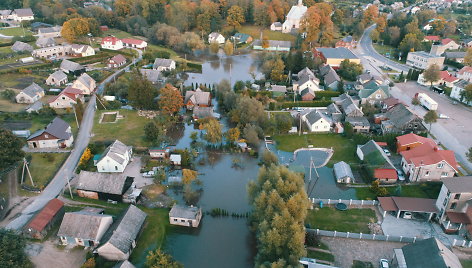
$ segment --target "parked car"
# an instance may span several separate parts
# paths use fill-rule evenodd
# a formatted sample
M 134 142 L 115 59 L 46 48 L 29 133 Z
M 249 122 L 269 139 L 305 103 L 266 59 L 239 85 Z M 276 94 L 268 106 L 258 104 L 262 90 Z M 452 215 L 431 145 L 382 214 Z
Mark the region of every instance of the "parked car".
M 407 211 L 408 212 L 404 212 L 403 217 L 405 219 L 412 219 L 412 213 Z
M 404 180 L 405 182 L 405 177 L 403 171 L 401 170 L 397 170 L 398 180 L 403 182 Z
M 440 113 L 438 116 L 438 118 L 443 119 L 449 119 L 449 116 L 448 116 L 444 114 Z
M 389 268 L 389 264 L 388 260 L 384 259 L 380 259 L 379 263 L 379 267 L 382 268 Z
M 390 151 L 387 149 L 383 149 L 383 150 L 388 157 L 392 156 L 391 155 Z

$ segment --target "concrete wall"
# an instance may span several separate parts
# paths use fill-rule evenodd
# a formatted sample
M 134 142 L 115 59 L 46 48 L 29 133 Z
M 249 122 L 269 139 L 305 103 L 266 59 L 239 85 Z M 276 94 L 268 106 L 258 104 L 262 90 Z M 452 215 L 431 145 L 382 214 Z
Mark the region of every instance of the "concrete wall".
M 115 261 L 127 260 L 129 258 L 130 252 L 124 253 L 111 244 L 107 242 L 98 248 L 97 251 L 100 256 L 108 260 Z

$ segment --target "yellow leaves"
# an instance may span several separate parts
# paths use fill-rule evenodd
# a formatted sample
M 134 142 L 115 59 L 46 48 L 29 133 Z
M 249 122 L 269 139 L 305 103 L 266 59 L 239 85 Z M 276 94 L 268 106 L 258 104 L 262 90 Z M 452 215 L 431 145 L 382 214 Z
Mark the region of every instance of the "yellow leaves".
M 79 165 L 84 165 L 91 159 L 92 155 L 91 150 L 87 147 L 84 151 L 80 159 Z
M 233 28 L 240 27 L 241 23 L 244 23 L 245 21 L 244 13 L 242 8 L 237 5 L 233 5 L 228 11 L 227 22 L 229 26 L 233 26 Z
M 74 18 L 64 22 L 63 27 L 61 31 L 62 36 L 68 41 L 71 42 L 75 41 L 77 38 L 88 34 L 90 31 L 89 19 L 85 18 Z
M 182 169 L 182 176 L 183 174 L 182 180 L 184 184 L 189 184 L 194 181 L 197 177 L 198 174 L 197 171 L 192 170 L 188 169 Z

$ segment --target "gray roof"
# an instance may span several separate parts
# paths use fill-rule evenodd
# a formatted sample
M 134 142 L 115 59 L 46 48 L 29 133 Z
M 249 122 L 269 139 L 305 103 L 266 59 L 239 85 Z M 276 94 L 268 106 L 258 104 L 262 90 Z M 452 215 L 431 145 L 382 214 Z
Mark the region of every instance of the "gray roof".
M 68 140 L 72 134 L 67 131 L 70 126 L 68 123 L 58 117 L 56 117 L 47 126 L 44 130 L 40 130 L 32 134 L 28 139 L 29 140 L 38 136 L 45 132 L 59 139 L 61 139 Z
M 21 91 L 23 93 L 29 96 L 29 97 L 33 97 L 42 92 L 44 92 L 44 89 L 37 84 L 33 82 L 33 83 Z
M 325 64 L 321 66 L 320 65 L 319 71 L 321 76 L 325 76 L 330 70 L 334 70 L 330 65 L 326 64 Z
M 199 88 L 196 89 L 198 90 L 192 91 L 187 91 L 185 95 L 185 104 L 189 103 L 188 102 L 188 101 L 192 101 L 193 104 L 198 105 L 207 105 L 210 101 L 210 92 L 207 92 L 203 91 Z
M 62 28 L 62 26 L 56 26 L 52 27 L 46 27 L 38 28 L 38 34 L 53 33 L 61 32 Z
M 287 90 L 286 86 L 276 85 L 271 85 L 271 90 L 269 90 L 273 92 L 277 92 L 286 93 L 287 91 Z
M 414 52 L 409 52 L 408 56 L 409 54 L 414 55 L 425 58 L 438 58 L 441 56 L 437 56 L 424 51 L 418 51 Z
M 154 63 L 152 68 L 163 67 L 169 68 L 174 61 L 170 59 L 158 58 L 156 58 Z
M 110 59 L 116 63 L 120 64 L 124 62 L 126 62 L 126 58 L 122 55 L 120 54 L 118 54 L 114 56 Z
M 384 163 L 385 163 L 384 167 L 387 168 L 395 169 L 395 168 L 389 157 L 387 156 L 383 150 L 374 140 L 369 140 L 366 144 L 362 145 L 358 145 L 364 156 L 365 157 L 370 154 L 375 153 L 380 154 L 385 161 Z
M 346 122 L 349 122 L 352 126 L 369 127 L 370 127 L 370 124 L 367 118 L 365 117 L 346 117 Z
M 87 88 L 92 89 L 92 84 L 95 80 L 86 73 L 82 73 L 77 79 L 77 81 L 79 81 L 87 87 Z
M 304 68 L 304 69 L 299 72 L 298 73 L 297 75 L 300 79 L 300 77 L 305 75 L 308 76 L 315 77 L 314 73 L 307 67 Z
M 314 83 L 319 83 L 319 79 L 314 76 L 309 75 L 305 74 L 303 74 L 298 76 L 299 80 L 297 81 L 298 85 L 302 85 L 307 82 L 311 80 L 313 81 L 317 81 Z
M 60 69 L 73 72 L 79 70 L 85 69 L 85 67 L 75 62 L 65 59 L 61 62 Z
M 333 168 L 336 178 L 338 179 L 347 178 L 345 177 L 354 178 L 354 176 L 350 167 L 346 162 L 342 161 L 337 163 L 336 162 L 333 166 Z
M 13 12 L 17 14 L 17 16 L 21 17 L 34 16 L 33 12 L 31 8 L 24 8 L 22 9 L 14 9 Z
M 428 238 L 430 239 L 420 240 L 415 243 L 409 244 L 402 247 L 402 250 L 404 258 L 408 267 L 423 268 L 458 268 L 462 266 L 457 256 L 436 238 Z
M 334 82 L 338 82 L 342 80 L 341 79 L 335 70 L 331 68 L 331 69 L 327 70 L 329 71 L 324 75 L 324 82 L 326 85 L 330 85 L 334 83 Z
M 465 80 L 461 79 L 453 85 L 456 87 L 462 88 L 464 89 L 468 84 L 469 86 L 469 82 Z
M 42 102 L 38 100 L 39 101 L 37 101 L 30 105 L 25 108 L 26 111 L 29 112 L 36 112 L 42 109 L 43 105 L 43 103 Z
M 358 57 L 348 49 L 344 47 L 332 48 L 322 47 L 320 48 L 316 48 L 317 51 L 322 53 L 325 58 L 348 59 L 358 59 Z
M 26 43 L 20 41 L 16 41 L 12 46 L 11 49 L 16 52 L 29 51 L 29 52 L 33 51 L 33 47 L 30 45 Z
M 132 263 L 127 260 L 122 261 L 118 262 L 115 266 L 112 267 L 114 268 L 135 268 L 135 267 Z
M 159 79 L 160 75 L 160 71 L 151 69 L 140 69 L 140 71 L 143 77 L 144 77 L 151 82 L 157 82 Z
M 221 34 L 216 32 L 213 32 L 209 34 L 209 38 L 214 39 L 218 38 Z
M 129 189 L 124 189 L 126 185 L 127 176 L 122 174 L 105 173 L 97 172 L 91 172 L 82 170 L 79 175 L 77 184 L 76 188 L 79 190 L 91 191 L 96 192 L 112 194 L 117 195 L 121 195 Z
M 332 120 L 325 114 L 317 110 L 313 110 L 307 114 L 306 117 L 307 120 L 311 125 L 315 123 L 321 119 L 325 119 L 327 122 L 331 123 Z
M 204 107 L 196 106 L 193 110 L 193 116 L 194 116 L 200 119 L 211 117 L 213 117 L 213 107 Z
M 313 94 L 311 95 L 315 96 L 315 92 L 310 88 L 306 87 L 308 88 L 303 89 L 300 93 L 301 96 L 305 96 L 307 94 Z
M 71 43 L 70 48 L 78 52 L 82 53 L 86 52 L 88 48 L 92 48 L 88 45 L 80 44 L 72 44 Z
M 357 102 L 354 101 L 353 98 L 346 93 L 345 93 L 337 97 L 332 98 L 338 105 L 340 104 L 343 110 L 344 114 L 349 115 L 347 116 L 354 114 L 363 115 L 363 114 L 362 110 L 358 107 Z
M 67 212 L 64 216 L 61 225 L 57 234 L 58 236 L 67 237 L 80 238 L 86 240 L 96 240 L 99 230 L 101 223 L 107 218 L 111 218 L 113 216 L 79 211 L 77 212 Z
M 58 70 L 56 71 L 49 76 L 50 77 L 51 77 L 58 81 L 63 81 L 61 80 L 67 79 L 67 75 L 61 70 Z
M 189 207 L 183 206 L 176 204 L 174 204 L 169 213 L 169 216 L 172 217 L 182 218 L 189 219 L 196 219 L 197 217 L 197 215 L 200 209 L 197 207 Z
M 54 38 L 50 37 L 44 37 L 42 38 L 38 38 L 36 42 L 36 45 L 39 47 L 45 47 L 52 46 L 56 45 Z
M 122 156 L 126 155 L 127 153 L 130 149 L 130 147 L 124 144 L 120 141 L 119 140 L 115 140 L 110 146 L 108 146 L 102 155 L 98 162 L 100 162 L 103 158 L 107 156 L 114 160 L 118 163 L 122 164 L 126 161 L 125 160 Z
M 368 81 L 374 78 L 373 77 L 371 74 L 367 73 L 364 73 L 360 75 L 356 78 L 359 80 L 365 81 L 364 80 Z
M 342 39 L 343 42 L 352 42 L 353 41 L 353 37 L 350 35 L 347 36 Z
M 134 205 L 130 205 L 126 210 L 123 215 L 108 231 L 103 240 L 105 241 L 101 244 L 109 243 L 115 247 L 119 250 L 124 253 L 130 252 L 133 248 L 133 241 L 135 241 L 142 227 L 147 216 L 146 213 L 141 210 Z M 98 248 L 99 253 L 101 248 Z
M 452 193 L 472 193 L 472 176 L 463 176 L 461 177 L 457 177 L 445 178 L 441 179 L 441 180 L 446 188 Z
M 281 27 L 282 25 L 282 23 L 280 22 L 275 22 L 272 24 L 276 27 Z
M 404 126 L 413 120 L 419 117 L 409 110 L 406 106 L 402 104 L 398 104 L 388 111 L 386 112 L 385 117 L 389 119 L 394 126 L 399 129 L 403 128 Z
M 464 58 L 466 54 L 466 52 L 462 52 L 458 51 L 460 52 L 445 52 L 443 55 L 447 58 L 451 58 L 455 59 L 460 58 L 458 59 L 463 58 Z

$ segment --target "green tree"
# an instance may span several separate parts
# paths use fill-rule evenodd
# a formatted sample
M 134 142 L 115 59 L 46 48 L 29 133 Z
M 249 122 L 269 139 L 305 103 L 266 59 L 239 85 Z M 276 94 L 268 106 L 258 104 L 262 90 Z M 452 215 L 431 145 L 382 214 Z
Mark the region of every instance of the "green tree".
M 237 5 L 233 5 L 228 11 L 227 21 L 228 25 L 233 27 L 234 31 L 238 26 L 239 28 L 241 24 L 245 22 L 244 12 L 243 12 L 242 8 Z
M 293 124 L 293 119 L 291 115 L 287 113 L 277 113 L 275 116 L 276 128 L 278 133 L 286 133 L 292 128 Z
M 438 116 L 436 112 L 437 111 L 431 110 L 427 112 L 424 117 L 424 122 L 428 124 L 429 124 L 429 132 L 431 131 L 431 127 L 433 123 L 437 122 Z
M 170 84 L 166 84 L 160 91 L 159 100 L 158 102 L 160 110 L 165 114 L 169 115 L 173 115 L 178 112 L 180 111 L 184 104 L 183 102 L 183 98 L 179 90 L 171 85 Z
M 260 140 L 259 141 L 258 127 L 252 124 L 247 124 L 243 130 L 243 136 L 247 143 L 255 147 L 258 145 Z
M 23 140 L 17 137 L 10 131 L 6 129 L 0 128 L 0 170 L 4 169 L 15 163 L 23 158 L 25 154 L 21 149 L 24 144 Z
M 472 66 L 472 48 L 468 48 L 466 54 L 464 58 L 464 64 L 470 66 Z
M 347 59 L 341 62 L 338 72 L 340 76 L 347 80 L 353 81 L 363 72 L 363 68 L 362 65 L 354 62 L 351 62 Z
M 233 43 L 228 39 L 225 43 L 223 48 L 226 55 L 229 56 L 233 55 L 234 49 Z
M 173 260 L 172 256 L 162 251 L 160 250 L 162 249 L 158 249 L 154 251 L 149 251 L 148 256 L 147 254 L 145 266 L 147 268 L 183 268 L 184 266 L 174 260 Z
M 425 81 L 430 83 L 430 87 L 432 88 L 433 87 L 433 83 L 439 81 L 440 79 L 440 69 L 438 65 L 436 64 L 432 64 L 424 71 L 423 76 L 423 77 Z
M 148 122 L 144 127 L 144 131 L 145 139 L 154 143 L 157 143 L 162 133 L 161 129 L 157 124 L 153 122 Z
M 412 33 L 407 33 L 401 42 L 399 46 L 399 48 L 403 54 L 403 55 L 407 55 L 409 52 L 418 50 L 419 49 L 422 47 L 421 41 L 416 34 Z
M 26 240 L 23 236 L 21 236 L 10 230 L 0 229 L 0 267 L 9 268 L 28 268 L 33 267 L 27 256 L 25 252 Z M 0 163 L 4 164 L 2 160 Z M 3 137 L 3 132 L 1 136 Z M 2 156 L 5 154 L 1 154 Z
M 278 165 L 279 163 L 277 155 L 276 155 L 272 152 L 266 149 L 263 153 L 261 159 L 261 161 L 264 166 L 269 167 L 272 165 Z
M 472 162 L 472 147 L 470 147 L 466 153 L 466 156 L 469 162 Z
M 371 38 L 373 42 L 377 43 L 378 42 L 380 38 L 380 34 L 378 30 L 377 29 L 373 29 L 375 30 L 372 30 L 370 34 L 370 38 Z
M 77 101 L 77 104 L 75 106 L 75 111 L 79 125 L 82 121 L 84 112 L 85 112 L 83 103 L 82 102 L 79 98 Z
M 214 144 L 219 143 L 222 141 L 222 134 L 223 136 L 221 125 L 217 119 L 213 118 L 207 118 L 202 120 L 202 127 L 206 132 L 204 136 L 204 139 L 210 143 Z
M 460 92 L 461 101 L 466 101 L 464 102 L 468 103 L 472 102 L 472 84 L 470 84 L 466 86 L 464 90 Z
M 249 199 L 252 204 L 253 210 L 251 216 L 252 225 L 256 233 L 257 245 L 258 252 L 255 259 L 255 267 L 296 267 L 300 258 L 306 254 L 304 246 L 305 235 L 304 222 L 309 206 L 308 198 L 305 190 L 305 186 L 303 178 L 297 174 L 288 170 L 286 167 L 272 165 L 269 167 L 261 166 L 257 180 L 249 183 L 248 188 Z
M 154 98 L 156 95 L 156 90 L 150 81 L 144 78 L 139 72 L 135 71 L 131 76 L 129 83 L 128 97 L 131 103 L 135 108 L 140 109 L 145 109 L 149 110 L 155 108 Z

